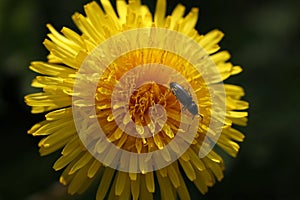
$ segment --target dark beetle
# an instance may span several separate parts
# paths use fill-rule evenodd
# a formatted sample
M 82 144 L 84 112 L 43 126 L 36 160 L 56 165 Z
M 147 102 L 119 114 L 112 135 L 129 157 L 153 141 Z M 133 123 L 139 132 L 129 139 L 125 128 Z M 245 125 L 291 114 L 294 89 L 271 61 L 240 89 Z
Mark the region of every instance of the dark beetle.
M 184 107 L 183 108 L 183 109 L 187 109 L 190 113 L 194 115 L 194 116 L 197 115 L 201 116 L 198 112 L 198 108 L 196 104 L 193 100 L 189 92 L 185 90 L 182 86 L 175 82 L 171 82 L 170 84 L 170 88 L 172 92 L 177 98 Z

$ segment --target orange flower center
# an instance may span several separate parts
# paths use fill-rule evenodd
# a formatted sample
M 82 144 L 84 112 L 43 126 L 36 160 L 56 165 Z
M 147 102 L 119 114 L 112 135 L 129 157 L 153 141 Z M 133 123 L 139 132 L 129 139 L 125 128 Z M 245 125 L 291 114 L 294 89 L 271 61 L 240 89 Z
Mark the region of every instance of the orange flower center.
M 188 134 L 192 116 L 187 110 L 182 110 L 183 106 L 171 91 L 169 86 L 170 82 L 175 82 L 180 84 L 186 89 L 191 86 L 204 82 L 200 75 L 197 75 L 194 68 L 184 59 L 169 52 L 157 49 L 138 49 L 140 50 L 130 52 L 121 56 L 110 65 L 105 71 L 99 81 L 95 98 L 96 110 L 98 121 L 109 141 L 113 143 L 120 148 L 130 152 L 145 153 L 150 152 L 164 148 L 176 135 L 179 131 L 184 134 Z M 197 102 L 202 93 L 208 93 L 206 86 L 202 88 L 197 88 L 192 97 L 195 102 Z M 189 77 L 190 74 L 194 74 L 195 78 Z M 185 128 L 180 127 L 183 123 Z M 192 87 L 191 92 L 195 91 Z M 203 110 L 205 115 L 206 110 Z

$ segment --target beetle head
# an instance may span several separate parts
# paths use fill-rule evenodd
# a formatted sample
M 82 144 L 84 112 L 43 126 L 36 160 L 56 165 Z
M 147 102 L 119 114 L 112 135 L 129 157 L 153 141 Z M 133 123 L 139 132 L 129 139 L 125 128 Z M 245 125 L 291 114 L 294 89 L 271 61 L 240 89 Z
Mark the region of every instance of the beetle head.
M 174 82 L 172 82 L 169 84 L 171 89 L 176 87 L 176 83 Z

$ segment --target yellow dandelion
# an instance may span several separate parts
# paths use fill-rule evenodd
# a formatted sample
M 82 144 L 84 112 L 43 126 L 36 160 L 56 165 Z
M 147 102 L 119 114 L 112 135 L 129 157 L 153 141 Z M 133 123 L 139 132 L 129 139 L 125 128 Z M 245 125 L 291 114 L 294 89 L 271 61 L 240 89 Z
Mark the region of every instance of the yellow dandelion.
M 32 113 L 47 113 L 44 121 L 34 125 L 28 132 L 34 136 L 42 136 L 39 146 L 41 155 L 47 155 L 61 149 L 61 156 L 52 167 L 56 170 L 63 170 L 60 180 L 62 184 L 67 185 L 69 194 L 80 194 L 87 190 L 93 182 L 100 179 L 96 199 L 153 199 L 153 194 L 159 190 L 162 199 L 191 199 L 183 177 L 185 177 L 194 183 L 201 193 L 205 194 L 212 185 L 223 178 L 224 161 L 214 150 L 215 144 L 234 158 L 239 150 L 238 142 L 242 142 L 245 136 L 231 125 L 245 126 L 247 122 L 247 113 L 248 103 L 240 99 L 244 96 L 243 88 L 235 85 L 223 84 L 224 80 L 241 72 L 241 67 L 228 62 L 230 55 L 227 51 L 220 51 L 218 44 L 224 34 L 217 29 L 201 36 L 194 28 L 198 19 L 198 9 L 194 8 L 184 17 L 185 7 L 179 3 L 170 16 L 166 16 L 166 0 L 157 0 L 156 11 L 153 17 L 147 6 L 141 4 L 141 0 L 116 0 L 117 13 L 108 0 L 101 0 L 102 9 L 95 1 L 84 6 L 86 16 L 76 13 L 72 17 L 82 35 L 64 27 L 59 34 L 51 25 L 47 25 L 50 31 L 44 45 L 50 52 L 47 62 L 31 62 L 30 69 L 42 75 L 35 78 L 32 83 L 33 87 L 42 88 L 43 92 L 27 95 L 24 100 L 32 109 Z

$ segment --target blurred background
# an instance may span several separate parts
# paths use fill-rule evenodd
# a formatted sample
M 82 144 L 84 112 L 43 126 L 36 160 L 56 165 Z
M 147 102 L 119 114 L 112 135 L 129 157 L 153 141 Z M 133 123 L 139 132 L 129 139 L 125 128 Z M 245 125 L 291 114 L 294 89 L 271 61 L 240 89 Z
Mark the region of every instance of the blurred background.
M 224 179 L 221 183 L 217 183 L 205 196 L 201 195 L 192 184 L 187 184 L 193 199 L 215 200 L 280 199 L 300 199 L 298 194 L 300 163 L 299 154 L 300 134 L 298 128 L 299 123 L 300 73 L 299 51 L 300 39 L 300 1 L 296 0 L 252 0 L 210 1 L 175 0 L 168 2 L 168 14 L 180 2 L 186 6 L 188 11 L 195 6 L 200 8 L 200 17 L 197 28 L 200 33 L 205 33 L 215 28 L 220 29 L 225 32 L 225 37 L 221 43 L 222 48 L 229 50 L 232 55 L 231 62 L 243 66 L 244 71 L 241 75 L 231 78 L 226 82 L 235 83 L 243 86 L 246 91 L 246 100 L 250 102 L 250 114 L 248 127 L 239 129 L 246 134 L 246 139 L 241 145 L 240 153 L 236 159 L 226 158 L 227 168 Z M 0 132 L 1 136 L 0 143 L 0 200 L 95 199 L 94 188 L 82 196 L 70 196 L 66 194 L 65 189 L 57 182 L 61 172 L 55 172 L 52 168 L 53 163 L 59 156 L 60 152 L 44 157 L 39 156 L 37 145 L 39 138 L 34 138 L 26 134 L 27 130 L 36 122 L 43 120 L 43 115 L 32 115 L 29 108 L 23 103 L 23 95 L 37 91 L 29 86 L 35 74 L 28 69 L 29 63 L 35 60 L 46 60 L 47 53 L 42 43 L 48 32 L 45 23 L 52 23 L 58 30 L 66 26 L 78 31 L 72 22 L 71 15 L 76 11 L 83 13 L 83 6 L 90 0 L 54 0 L 50 1 L 30 0 L 0 0 Z M 143 0 L 150 8 L 152 12 L 155 7 L 155 1 Z

